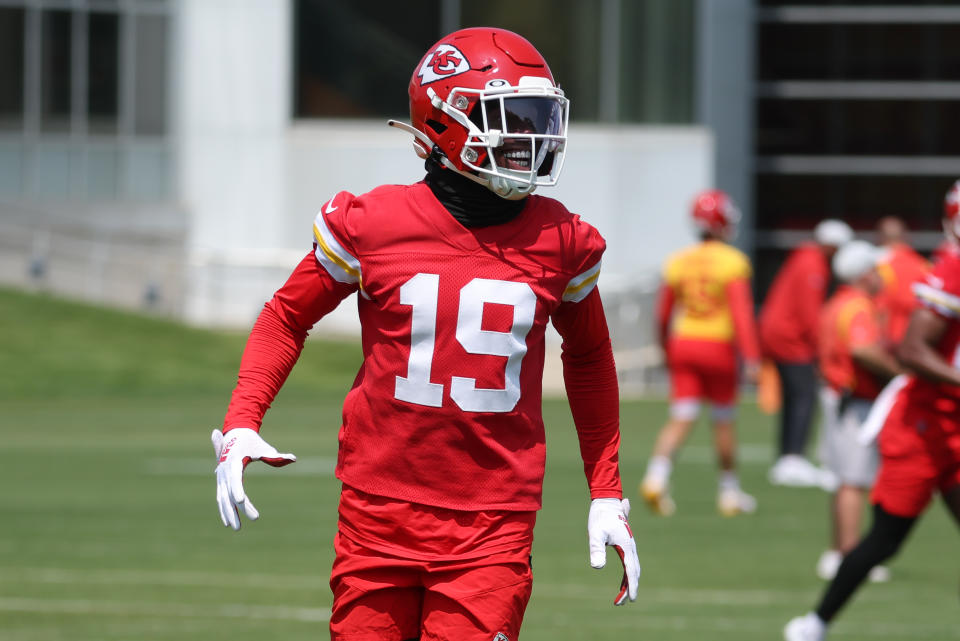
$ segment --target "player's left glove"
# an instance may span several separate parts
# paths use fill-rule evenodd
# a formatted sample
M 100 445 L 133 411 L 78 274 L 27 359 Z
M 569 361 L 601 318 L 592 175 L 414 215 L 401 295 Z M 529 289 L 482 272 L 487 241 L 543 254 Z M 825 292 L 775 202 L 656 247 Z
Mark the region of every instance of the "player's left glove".
M 235 428 L 224 434 L 219 430 L 213 430 L 211 438 L 218 462 L 215 472 L 217 484 L 216 495 L 220 516 L 224 525 L 238 531 L 241 526 L 238 508 L 242 508 L 249 520 L 256 520 L 260 514 L 246 495 L 243 486 L 243 471 L 250 461 L 259 460 L 275 467 L 280 467 L 296 461 L 296 457 L 289 453 L 280 453 L 260 437 L 257 432 L 249 428 Z
M 588 532 L 591 566 L 598 569 L 604 567 L 606 562 L 606 545 L 612 546 L 620 557 L 624 570 L 620 590 L 615 599 L 614 605 L 623 605 L 627 599 L 634 602 L 637 597 L 638 583 L 641 572 L 635 541 L 627 521 L 630 508 L 629 499 L 599 498 L 591 501 L 588 519 Z

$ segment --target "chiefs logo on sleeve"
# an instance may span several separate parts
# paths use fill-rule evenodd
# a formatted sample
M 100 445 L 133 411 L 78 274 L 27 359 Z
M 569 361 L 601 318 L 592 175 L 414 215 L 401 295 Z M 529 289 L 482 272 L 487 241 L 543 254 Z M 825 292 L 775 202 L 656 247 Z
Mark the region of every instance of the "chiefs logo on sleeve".
M 470 65 L 466 57 L 454 46 L 447 44 L 442 44 L 426 56 L 417 73 L 421 80 L 421 86 L 440 80 L 464 73 L 470 70 Z

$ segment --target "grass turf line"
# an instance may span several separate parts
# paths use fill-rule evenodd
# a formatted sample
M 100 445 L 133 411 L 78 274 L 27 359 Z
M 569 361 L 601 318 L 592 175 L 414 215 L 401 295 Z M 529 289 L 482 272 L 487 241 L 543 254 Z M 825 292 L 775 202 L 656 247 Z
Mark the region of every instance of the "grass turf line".
M 215 509 L 209 430 L 221 421 L 246 336 L 185 328 L 177 324 L 0 289 L 0 394 L 4 460 L 0 477 L 0 638 L 12 641 L 243 640 L 324 638 L 338 484 L 323 472 L 295 474 L 297 465 L 250 474 L 248 489 L 263 517 L 236 534 L 222 527 Z M 756 516 L 726 520 L 715 515 L 715 470 L 703 453 L 709 451 L 709 428 L 699 425 L 686 457 L 681 453 L 675 474 L 676 517 L 660 520 L 647 514 L 635 494 L 652 441 L 667 411 L 661 401 L 624 402 L 622 464 L 625 488 L 635 505 L 631 519 L 644 569 L 638 602 L 621 608 L 611 606 L 620 577 L 612 554 L 604 571 L 589 568 L 585 530 L 588 499 L 569 410 L 562 400 L 545 402 L 549 463 L 534 550 L 535 585 L 522 636 L 525 641 L 643 638 L 669 641 L 706 638 L 718 641 L 776 639 L 785 620 L 810 608 L 822 587 L 812 568 L 827 536 L 827 496 L 819 491 L 771 488 L 765 481 L 766 461 L 747 456 L 742 469 L 743 484 L 761 503 Z M 892 583 L 866 586 L 840 618 L 835 637 L 843 639 L 958 639 L 956 530 L 936 505 L 893 565 Z M 359 363 L 359 346 L 312 339 L 263 426 L 270 442 L 311 462 L 335 458 L 341 402 Z M 753 453 L 773 444 L 773 421 L 745 403 L 741 408 L 741 439 Z M 158 474 L 156 467 L 174 459 L 190 462 L 183 469 Z M 209 477 L 195 470 L 209 456 Z

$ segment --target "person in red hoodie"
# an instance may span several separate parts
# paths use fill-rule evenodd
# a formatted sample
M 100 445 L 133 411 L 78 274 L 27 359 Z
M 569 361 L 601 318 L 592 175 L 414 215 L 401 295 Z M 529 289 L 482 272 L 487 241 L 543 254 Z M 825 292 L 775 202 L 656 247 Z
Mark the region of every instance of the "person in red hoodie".
M 771 285 L 760 312 L 759 323 L 760 338 L 764 356 L 774 361 L 780 378 L 782 403 L 780 420 L 778 458 L 768 474 L 772 484 L 793 486 L 832 486 L 832 476 L 809 461 L 805 455 L 810 433 L 817 392 L 816 364 L 818 320 L 830 280 L 830 259 L 839 247 L 852 239 L 854 233 L 846 223 L 832 218 L 819 223 L 814 230 L 814 242 L 803 243 L 790 254 Z

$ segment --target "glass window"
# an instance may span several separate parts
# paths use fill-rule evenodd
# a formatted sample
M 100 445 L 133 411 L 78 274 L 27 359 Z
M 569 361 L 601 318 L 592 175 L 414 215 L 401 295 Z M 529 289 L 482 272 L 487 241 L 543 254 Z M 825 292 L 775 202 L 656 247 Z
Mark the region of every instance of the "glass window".
M 417 2 L 417 10 L 412 11 L 407 3 L 388 0 L 298 0 L 295 7 L 295 39 L 294 46 L 295 78 L 294 115 L 298 117 L 360 117 L 389 116 L 405 118 L 409 113 L 407 89 L 414 67 L 429 46 L 440 37 L 440 1 Z
M 616 97 L 609 95 L 602 85 L 602 66 L 610 62 L 602 58 L 604 1 L 598 0 L 531 0 L 521 3 L 510 0 L 490 0 L 484 3 L 460 2 L 463 26 L 494 25 L 515 31 L 530 40 L 547 60 L 555 79 L 571 100 L 570 120 L 598 121 L 608 112 L 602 100 L 617 100 L 616 121 L 625 122 L 680 123 L 693 121 L 695 1 L 691 0 L 633 0 L 620 2 L 618 27 L 620 40 Z
M 798 100 L 762 99 L 757 101 L 756 147 L 759 154 L 960 155 L 960 119 L 956 117 L 959 102 L 948 100 Z
M 760 23 L 758 31 L 758 76 L 761 80 L 776 79 L 808 80 L 954 80 L 960 77 L 960 24 L 832 24 Z
M 73 12 L 60 10 L 42 11 L 41 24 L 42 33 L 41 70 L 41 130 L 55 132 L 68 130 L 70 125 L 72 98 L 71 91 L 72 51 L 73 37 L 71 25 Z
M 618 121 L 676 123 L 694 121 L 694 41 L 696 0 L 622 0 L 612 3 L 601 0 L 490 0 L 484 2 L 458 1 L 459 27 L 493 26 L 513 30 L 528 39 L 547 60 L 555 79 L 571 100 L 570 119 L 590 122 L 613 117 Z M 441 36 L 441 16 L 449 1 L 431 0 L 419 3 L 417 12 L 411 12 L 407 4 L 384 0 L 355 0 L 347 4 L 337 0 L 297 0 L 295 7 L 295 75 L 294 116 L 299 117 L 346 117 L 405 116 L 408 112 L 407 84 L 415 66 L 428 47 Z M 619 19 L 611 36 L 618 39 L 616 88 L 604 87 L 603 66 L 611 62 L 604 58 L 604 11 L 619 5 Z M 617 101 L 613 108 L 602 100 Z
M 923 5 L 934 6 L 948 4 L 947 0 L 759 0 L 758 4 L 762 7 L 793 6 L 895 6 Z
M 0 8 L 0 89 L 0 130 L 21 128 L 23 121 L 24 95 L 24 10 L 15 8 Z
M 511 0 L 489 0 L 485 2 L 461 2 L 461 23 L 463 27 L 494 26 L 511 30 L 527 38 L 546 59 L 554 78 L 570 100 L 570 119 L 575 120 L 597 120 L 599 116 L 600 14 L 601 0 L 528 0 L 522 3 Z
M 88 54 L 87 87 L 88 130 L 93 133 L 113 133 L 117 131 L 119 107 L 119 19 L 116 13 L 90 13 L 88 19 Z
M 620 121 L 660 123 L 688 123 L 694 121 L 695 32 L 696 9 L 694 0 L 643 0 L 622 2 L 620 77 Z
M 949 176 L 852 176 L 759 174 L 756 179 L 756 227 L 761 230 L 784 229 L 810 229 L 823 218 L 838 217 L 845 219 L 855 228 L 872 229 L 877 219 L 886 215 L 897 215 L 908 221 L 912 229 L 919 231 L 939 231 L 943 197 L 955 177 Z
M 135 20 L 135 31 L 136 41 L 134 81 L 134 130 L 136 134 L 158 135 L 166 132 L 167 94 L 168 36 L 169 26 L 167 17 L 156 15 L 138 15 Z

